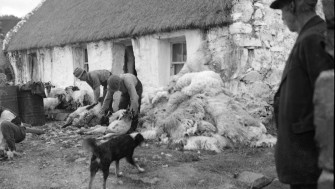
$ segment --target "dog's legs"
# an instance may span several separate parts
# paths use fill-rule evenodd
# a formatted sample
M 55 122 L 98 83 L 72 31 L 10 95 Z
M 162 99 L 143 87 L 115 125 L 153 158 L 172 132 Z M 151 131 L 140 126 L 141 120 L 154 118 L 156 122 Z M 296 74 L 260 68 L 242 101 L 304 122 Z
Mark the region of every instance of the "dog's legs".
M 9 151 L 6 152 L 8 159 L 10 160 L 14 158 L 14 153 L 13 152 L 9 150 Z
M 92 158 L 90 168 L 90 176 L 89 189 L 91 189 L 93 184 L 93 179 L 94 181 L 95 176 L 99 169 L 99 163 Z
M 144 173 L 145 169 L 141 168 L 134 160 L 132 156 L 133 155 L 126 157 L 127 162 L 134 166 L 138 169 L 138 171 L 142 173 L 143 171 Z
M 87 188 L 91 189 L 92 188 L 94 177 L 95 179 L 96 172 L 91 172 L 90 180 L 89 183 L 89 187 Z
M 103 168 L 102 169 L 104 182 L 103 180 L 103 189 L 106 189 L 106 182 L 109 175 L 109 171 L 110 163 L 107 165 L 102 165 Z
M 118 178 L 119 177 L 123 176 L 123 173 L 121 172 L 119 172 L 119 160 L 116 160 L 115 163 L 116 167 L 115 170 L 115 174 Z

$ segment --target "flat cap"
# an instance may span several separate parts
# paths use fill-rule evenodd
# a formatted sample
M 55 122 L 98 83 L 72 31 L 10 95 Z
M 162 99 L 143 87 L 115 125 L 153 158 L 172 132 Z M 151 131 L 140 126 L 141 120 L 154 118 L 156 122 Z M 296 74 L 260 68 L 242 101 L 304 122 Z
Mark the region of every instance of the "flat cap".
M 79 67 L 77 67 L 73 73 L 73 74 L 76 78 L 80 78 L 85 71 L 85 70 Z
M 288 3 L 295 1 L 293 0 L 275 0 L 270 6 L 270 8 L 275 9 L 279 9 L 283 8 L 286 4 L 290 4 Z M 304 4 L 305 3 L 315 6 L 317 5 L 318 0 L 304 0 Z
M 284 7 L 284 5 L 285 5 L 293 1 L 294 0 L 275 0 L 270 6 L 270 8 L 275 9 L 280 9 Z

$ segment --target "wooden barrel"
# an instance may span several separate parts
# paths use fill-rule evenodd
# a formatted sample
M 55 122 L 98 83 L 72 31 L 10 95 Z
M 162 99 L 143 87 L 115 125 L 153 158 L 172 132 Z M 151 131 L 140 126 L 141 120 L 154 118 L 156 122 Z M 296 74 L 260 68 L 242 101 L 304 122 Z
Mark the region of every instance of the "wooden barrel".
M 0 87 L 0 106 L 1 106 L 9 110 L 17 115 L 19 115 L 18 98 L 18 94 L 17 96 L 18 91 L 18 87 L 14 86 L 8 86 L 6 87 Z
M 24 123 L 27 123 L 32 125 L 33 126 L 43 126 L 46 122 L 45 118 L 44 109 L 43 99 L 42 97 L 38 95 L 32 94 L 30 90 L 21 90 L 18 95 L 19 107 L 20 116 Z

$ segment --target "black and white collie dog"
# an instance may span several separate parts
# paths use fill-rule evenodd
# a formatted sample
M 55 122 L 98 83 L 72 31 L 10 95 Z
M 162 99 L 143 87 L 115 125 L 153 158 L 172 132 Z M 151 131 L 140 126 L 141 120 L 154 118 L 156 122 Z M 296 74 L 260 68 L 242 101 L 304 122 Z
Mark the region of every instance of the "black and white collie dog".
M 83 146 L 92 153 L 90 168 L 90 176 L 89 189 L 91 189 L 96 174 L 100 169 L 103 173 L 103 188 L 106 189 L 106 181 L 109 175 L 109 168 L 112 162 L 115 161 L 116 168 L 115 173 L 117 177 L 123 175 L 119 170 L 119 161 L 124 158 L 126 158 L 127 162 L 136 167 L 140 172 L 146 171 L 136 163 L 133 158 L 133 154 L 136 147 L 140 145 L 144 142 L 144 137 L 138 133 L 134 133 L 129 135 L 122 135 L 111 139 L 106 142 L 99 145 L 97 144 L 95 139 L 91 138 L 85 139 L 83 143 Z

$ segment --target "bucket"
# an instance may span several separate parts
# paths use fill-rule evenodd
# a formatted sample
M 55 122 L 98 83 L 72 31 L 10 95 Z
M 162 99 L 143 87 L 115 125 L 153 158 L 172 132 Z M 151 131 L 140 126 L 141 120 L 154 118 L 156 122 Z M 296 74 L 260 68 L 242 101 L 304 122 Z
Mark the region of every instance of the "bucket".
M 44 109 L 43 99 L 42 97 L 38 95 L 32 94 L 30 90 L 21 90 L 18 95 L 19 107 L 20 116 L 24 123 L 27 123 L 32 125 L 33 126 L 43 126 L 46 122 L 45 118 Z

